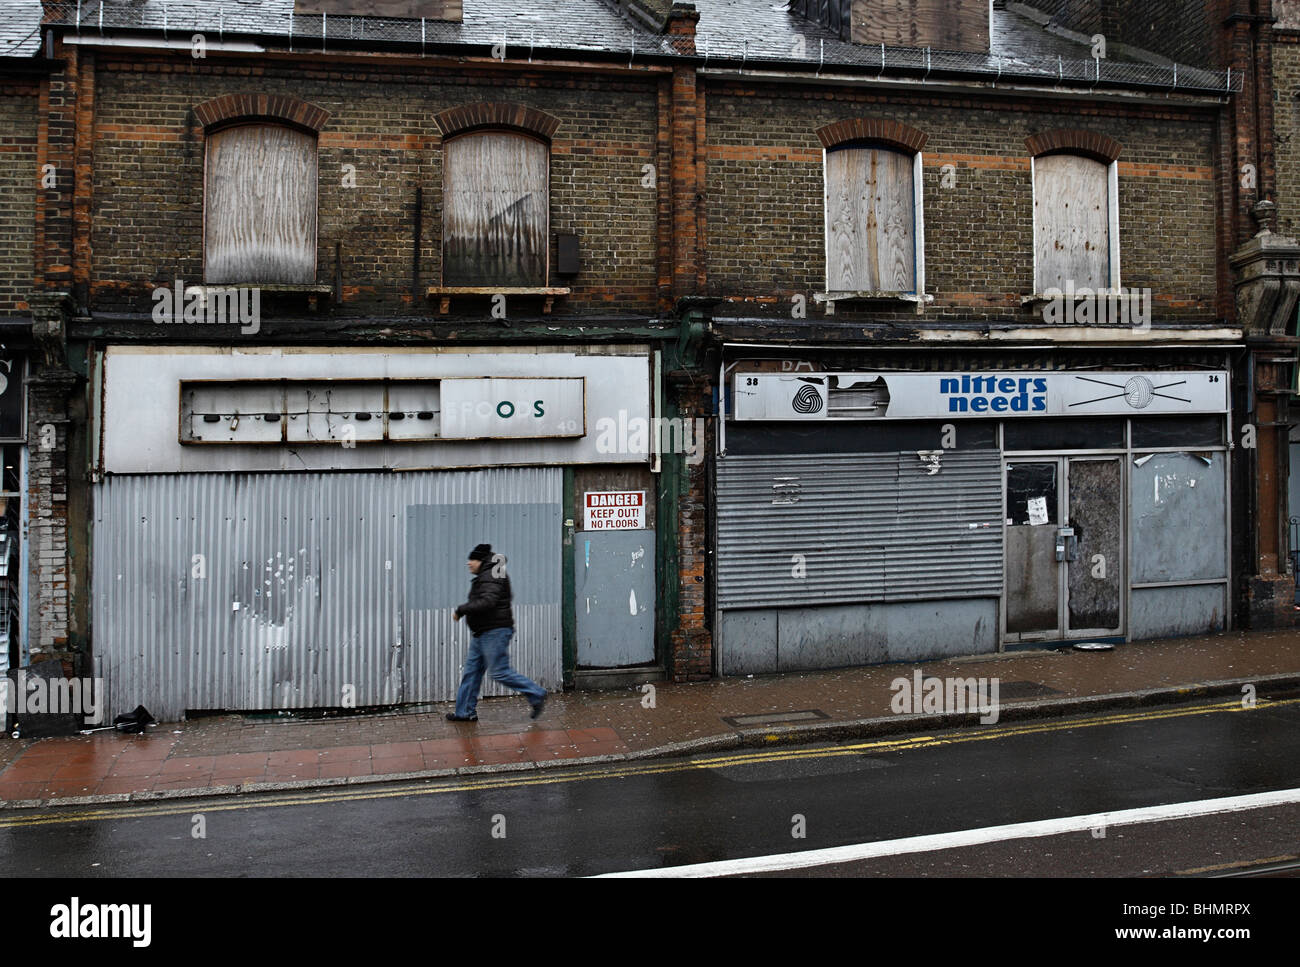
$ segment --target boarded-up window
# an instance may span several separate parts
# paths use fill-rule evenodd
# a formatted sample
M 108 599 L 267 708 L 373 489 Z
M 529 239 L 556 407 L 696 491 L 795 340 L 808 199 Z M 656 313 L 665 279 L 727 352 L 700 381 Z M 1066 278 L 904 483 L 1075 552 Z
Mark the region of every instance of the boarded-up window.
M 209 283 L 313 283 L 316 277 L 317 173 L 316 136 L 281 125 L 243 125 L 215 132 L 207 140 L 205 219 L 205 281 Z
M 526 136 L 501 131 L 463 135 L 446 142 L 443 218 L 443 281 L 445 285 L 544 286 L 547 278 L 549 196 L 548 191 L 549 150 L 546 144 Z
M 915 208 L 913 185 L 914 155 L 879 148 L 851 147 L 827 151 L 825 165 L 825 186 L 827 287 L 829 291 L 915 292 L 916 273 Z
M 1064 290 L 1071 281 L 1075 288 L 1109 288 L 1111 257 L 1109 186 L 1109 168 L 1107 164 L 1077 155 L 1059 154 L 1037 157 L 1034 163 L 1034 214 L 1036 265 L 1036 291 L 1041 294 L 1052 288 Z

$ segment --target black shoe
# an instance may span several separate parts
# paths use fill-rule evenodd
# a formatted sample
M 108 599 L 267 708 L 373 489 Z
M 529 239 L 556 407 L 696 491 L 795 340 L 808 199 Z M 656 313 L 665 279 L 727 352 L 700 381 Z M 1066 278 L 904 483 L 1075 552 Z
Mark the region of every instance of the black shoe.
M 544 697 L 531 707 L 530 719 L 536 719 L 541 715 L 547 699 Z
M 463 721 L 476 722 L 478 719 L 477 715 L 473 715 L 464 717 L 460 716 L 453 712 L 445 714 L 448 721 L 459 722 Z

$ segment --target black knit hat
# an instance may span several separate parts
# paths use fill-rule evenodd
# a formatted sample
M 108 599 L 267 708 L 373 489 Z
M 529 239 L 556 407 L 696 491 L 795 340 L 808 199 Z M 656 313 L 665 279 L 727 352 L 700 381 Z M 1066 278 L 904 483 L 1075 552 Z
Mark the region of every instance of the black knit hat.
M 490 544 L 479 544 L 468 555 L 468 560 L 487 561 L 492 558 L 493 552 Z

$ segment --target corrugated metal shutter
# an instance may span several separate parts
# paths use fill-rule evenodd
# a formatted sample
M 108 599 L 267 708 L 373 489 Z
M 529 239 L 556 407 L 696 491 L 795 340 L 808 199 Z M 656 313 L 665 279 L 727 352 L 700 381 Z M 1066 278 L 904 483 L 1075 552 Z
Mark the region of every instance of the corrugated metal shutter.
M 201 474 L 108 477 L 94 489 L 93 628 L 96 676 L 103 677 L 112 714 L 143 704 L 161 720 L 176 719 L 187 709 L 241 710 L 340 707 L 349 684 L 357 706 L 451 700 L 454 696 L 469 638 L 464 622 L 452 622 L 452 609 L 466 598 L 470 578 L 464 562 L 471 547 L 485 540 L 507 555 L 517 624 L 510 657 L 515 668 L 549 689 L 561 687 L 561 547 L 562 471 L 557 468 L 516 468 L 464 472 L 260 474 Z M 484 680 L 487 695 L 510 693 Z
M 774 606 L 999 596 L 1002 582 L 1001 457 L 997 450 L 938 452 L 939 472 L 931 473 L 933 461 L 911 453 L 792 456 L 728 456 L 718 463 L 718 606 L 723 609 Z

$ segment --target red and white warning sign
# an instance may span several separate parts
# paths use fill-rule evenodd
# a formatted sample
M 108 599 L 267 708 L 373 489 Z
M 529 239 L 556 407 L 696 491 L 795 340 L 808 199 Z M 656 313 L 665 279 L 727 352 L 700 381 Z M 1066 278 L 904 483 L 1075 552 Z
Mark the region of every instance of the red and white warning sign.
M 637 492 L 590 492 L 585 494 L 585 530 L 618 529 L 645 529 L 645 490 Z

